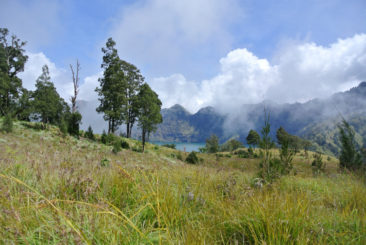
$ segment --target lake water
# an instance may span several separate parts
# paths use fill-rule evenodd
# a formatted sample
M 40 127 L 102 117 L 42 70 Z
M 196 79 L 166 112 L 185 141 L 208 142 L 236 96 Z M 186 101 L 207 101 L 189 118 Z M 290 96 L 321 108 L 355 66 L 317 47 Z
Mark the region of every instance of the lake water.
M 174 144 L 176 145 L 176 149 L 182 151 L 190 152 L 194 151 L 199 152 L 199 148 L 204 147 L 205 145 L 205 143 L 191 143 L 173 142 L 153 142 L 155 141 L 151 142 L 150 143 L 158 145 L 170 144 Z

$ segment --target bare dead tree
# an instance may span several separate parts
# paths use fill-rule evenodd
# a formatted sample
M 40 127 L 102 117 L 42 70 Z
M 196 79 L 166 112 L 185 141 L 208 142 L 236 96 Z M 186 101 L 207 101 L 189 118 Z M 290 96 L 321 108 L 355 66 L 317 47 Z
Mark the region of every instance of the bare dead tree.
M 76 66 L 76 74 L 73 67 L 70 63 L 70 67 L 72 74 L 73 83 L 74 89 L 74 96 L 71 96 L 72 109 L 72 113 L 75 113 L 77 111 L 77 107 L 76 103 L 77 97 L 79 90 L 79 77 L 80 65 L 77 59 Z

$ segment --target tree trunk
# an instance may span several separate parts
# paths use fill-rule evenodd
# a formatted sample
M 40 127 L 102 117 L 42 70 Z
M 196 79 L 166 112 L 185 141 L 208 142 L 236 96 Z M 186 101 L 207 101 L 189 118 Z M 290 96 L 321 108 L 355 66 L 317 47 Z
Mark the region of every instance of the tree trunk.
M 108 134 L 112 133 L 111 132 L 111 119 L 109 119 L 108 122 Z
M 130 138 L 130 123 L 128 122 L 127 121 L 126 128 L 127 126 L 126 130 L 126 134 L 127 138 Z
M 143 127 L 142 129 L 142 152 L 144 152 L 145 140 L 146 131 Z

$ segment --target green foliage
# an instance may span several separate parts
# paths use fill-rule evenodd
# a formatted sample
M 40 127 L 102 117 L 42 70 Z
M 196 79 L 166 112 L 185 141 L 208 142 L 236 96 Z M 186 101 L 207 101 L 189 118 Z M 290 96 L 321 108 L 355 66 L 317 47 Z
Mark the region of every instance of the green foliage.
M 282 162 L 287 172 L 288 172 L 293 168 L 292 163 L 292 161 L 296 153 L 294 148 L 289 148 L 289 139 L 287 138 L 288 139 L 284 138 L 286 139 L 282 139 L 281 144 L 280 155 L 280 159 Z
M 121 147 L 124 149 L 130 149 L 129 143 L 127 141 L 123 140 L 121 140 Z
M 262 137 L 260 140 L 259 145 L 261 149 L 261 155 L 262 157 L 259 168 L 260 166 L 259 176 L 263 179 L 268 182 L 272 182 L 272 181 L 280 176 L 285 172 L 285 168 L 283 162 L 277 158 L 273 158 L 270 150 L 274 147 L 274 143 L 270 136 L 270 116 L 268 112 L 268 115 L 265 109 L 264 111 L 264 125 L 261 131 Z
M 196 164 L 199 163 L 199 160 L 196 154 L 197 153 L 193 151 L 189 153 L 185 161 L 188 163 L 192 164 Z
M 106 158 L 103 158 L 100 162 L 100 166 L 103 167 L 108 167 L 110 164 L 110 160 Z
M 73 112 L 75 113 L 71 113 L 68 120 L 68 130 L 69 134 L 74 136 L 79 137 L 79 126 L 81 122 L 82 116 L 79 112 Z
M 116 154 L 121 151 L 122 147 L 121 146 L 121 141 L 119 140 L 115 140 L 113 143 L 113 147 L 112 152 Z
M 85 137 L 93 141 L 95 140 L 95 137 L 91 126 L 89 125 L 88 129 L 85 133 Z
M 67 132 L 68 132 L 67 125 L 64 119 L 62 119 L 59 125 L 59 128 L 63 136 L 66 136 Z
M 137 101 L 138 109 L 138 124 L 142 131 L 142 150 L 144 153 L 144 150 L 146 135 L 148 135 L 152 132 L 155 132 L 158 124 L 162 122 L 161 107 L 162 103 L 155 92 L 151 89 L 149 85 L 145 83 L 141 87 L 138 96 L 138 103 Z
M 342 124 L 338 125 L 340 136 L 341 147 L 341 151 L 339 157 L 340 166 L 341 168 L 345 168 L 351 170 L 356 170 L 361 168 L 362 166 L 362 158 L 360 153 L 357 148 L 357 145 L 355 141 L 355 133 L 353 129 L 344 118 L 341 123 Z
M 231 139 L 229 140 L 222 145 L 220 147 L 220 151 L 229 151 L 231 152 L 235 150 L 244 146 L 241 142 L 235 139 Z
M 294 153 L 298 153 L 301 148 L 305 148 L 304 149 L 306 152 L 311 146 L 312 145 L 310 141 L 305 140 L 297 136 L 289 134 L 282 126 L 277 130 L 276 135 L 277 141 L 279 145 L 287 144 L 287 147 L 294 151 L 296 152 Z
M 2 131 L 9 133 L 13 131 L 13 120 L 10 114 L 8 114 L 10 113 L 6 114 L 3 120 L 2 127 Z
M 164 144 L 161 146 L 173 149 L 176 149 L 176 145 L 172 143 L 173 144 Z
M 69 112 L 69 108 L 63 99 L 59 95 L 56 90 L 56 89 L 50 79 L 48 66 L 46 64 L 42 69 L 42 75 L 37 79 L 36 84 L 36 89 L 33 94 L 34 99 L 32 103 L 33 103 L 34 111 L 36 114 L 36 118 L 40 118 L 43 123 L 49 123 L 54 124 L 61 121 L 62 117 Z
M 107 144 L 107 135 L 104 129 L 101 136 L 101 141 L 103 144 Z
M 199 152 L 202 153 L 206 153 L 207 151 L 206 147 L 199 147 Z
M 0 116 L 4 116 L 10 113 L 17 113 L 17 103 L 21 93 L 22 93 L 22 83 L 21 79 L 17 77 L 18 73 L 24 71 L 24 66 L 28 58 L 25 54 L 25 50 L 23 48 L 26 43 L 21 41 L 14 35 L 11 36 L 11 40 L 8 40 L 8 36 L 9 32 L 7 28 L 0 28 Z
M 98 113 L 103 113 L 104 120 L 108 121 L 108 133 L 113 133 L 117 130 L 118 126 L 122 124 L 124 119 L 124 106 L 126 102 L 126 96 L 125 91 L 127 86 L 124 72 L 121 67 L 123 62 L 120 59 L 118 55 L 117 50 L 115 47 L 116 43 L 110 37 L 106 44 L 106 48 L 102 48 L 102 52 L 104 53 L 102 66 L 100 67 L 104 69 L 103 77 L 99 79 L 100 87 L 95 88 L 97 93 L 98 93 L 100 104 L 97 109 L 96 109 Z
M 213 134 L 209 137 L 211 138 L 206 139 L 206 145 L 205 147 L 208 153 L 214 153 L 218 152 L 219 148 L 219 140 L 217 136 Z
M 324 172 L 325 168 L 325 163 L 323 163 L 322 156 L 322 154 L 318 152 L 313 155 L 312 168 L 312 172 L 313 170 L 314 175 L 317 175 L 323 172 Z
M 255 146 L 259 144 L 260 142 L 260 137 L 258 133 L 254 130 L 250 130 L 247 136 L 246 140 L 248 145 Z

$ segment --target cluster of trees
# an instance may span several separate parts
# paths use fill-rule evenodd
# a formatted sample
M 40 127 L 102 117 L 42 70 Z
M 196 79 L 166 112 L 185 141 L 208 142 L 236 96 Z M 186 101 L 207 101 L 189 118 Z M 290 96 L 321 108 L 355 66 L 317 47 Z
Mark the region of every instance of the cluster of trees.
M 28 58 L 25 54 L 24 46 L 26 42 L 21 41 L 14 35 L 8 40 L 9 31 L 5 28 L 0 28 L 0 116 L 6 116 L 7 120 L 15 118 L 19 120 L 38 120 L 45 124 L 54 124 L 61 125 L 67 121 L 69 132 L 73 134 L 78 135 L 81 116 L 76 110 L 70 111 L 70 106 L 59 96 L 51 79 L 47 65 L 43 66 L 41 74 L 36 81 L 35 91 L 29 91 L 22 86 L 22 81 L 17 75 L 24 70 L 25 64 Z M 73 109 L 77 107 L 75 105 L 77 92 L 74 97 L 73 105 Z
M 155 131 L 157 124 L 162 123 L 162 116 L 160 112 L 162 104 L 158 96 L 150 87 L 147 83 L 144 83 L 144 78 L 135 66 L 123 60 L 118 56 L 118 52 L 116 48 L 116 44 L 111 37 L 106 41 L 106 47 L 102 48 L 103 55 L 103 62 L 101 66 L 104 70 L 103 77 L 99 79 L 100 86 L 95 89 L 99 96 L 100 103 L 96 112 L 104 114 L 103 118 L 108 122 L 108 134 L 114 134 L 121 124 L 126 124 L 126 134 L 127 138 L 131 137 L 132 129 L 136 122 L 142 131 L 141 140 L 142 138 L 142 151 L 144 151 L 145 141 L 149 137 L 150 133 Z
M 43 66 L 41 74 L 36 81 L 35 91 L 30 91 L 24 88 L 18 74 L 24 70 L 24 66 L 28 58 L 25 54 L 24 47 L 26 42 L 21 41 L 14 35 L 8 40 L 9 31 L 5 28 L 0 28 L 0 116 L 6 116 L 7 126 L 12 118 L 29 121 L 34 120 L 41 121 L 43 125 L 54 124 L 60 126 L 61 131 L 70 133 L 72 135 L 79 136 L 79 127 L 82 117 L 77 108 L 77 98 L 79 91 L 79 77 L 80 65 L 77 60 L 75 68 L 70 64 L 74 93 L 70 99 L 71 108 L 58 93 L 51 79 L 47 65 Z M 104 118 L 108 123 L 108 133 L 114 134 L 121 124 L 126 124 L 126 137 L 131 137 L 133 127 L 136 122 L 142 131 L 143 151 L 145 143 L 151 132 L 156 131 L 156 125 L 162 122 L 162 117 L 160 113 L 162 103 L 155 92 L 144 82 L 144 78 L 135 66 L 119 58 L 115 43 L 110 37 L 102 51 L 104 53 L 102 66 L 104 70 L 103 77 L 99 79 L 100 86 L 95 89 L 99 96 L 100 104 L 96 111 L 104 114 Z

